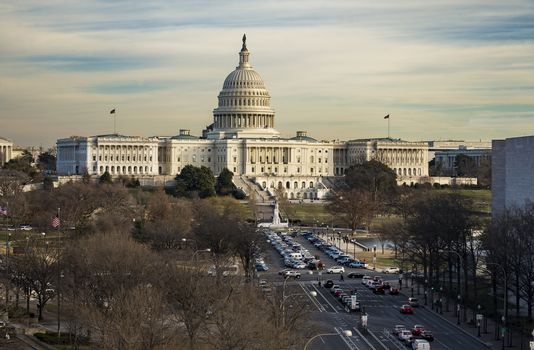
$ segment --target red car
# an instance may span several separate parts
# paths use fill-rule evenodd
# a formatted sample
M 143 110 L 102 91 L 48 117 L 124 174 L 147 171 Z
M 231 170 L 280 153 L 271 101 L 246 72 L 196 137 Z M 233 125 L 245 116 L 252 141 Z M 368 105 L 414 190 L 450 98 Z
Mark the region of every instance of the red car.
M 412 333 L 413 335 L 418 336 L 422 334 L 425 330 L 424 326 L 420 325 L 414 325 L 413 330 L 412 328 Z
M 413 308 L 409 305 L 402 305 L 400 309 L 400 312 L 403 314 L 413 314 Z

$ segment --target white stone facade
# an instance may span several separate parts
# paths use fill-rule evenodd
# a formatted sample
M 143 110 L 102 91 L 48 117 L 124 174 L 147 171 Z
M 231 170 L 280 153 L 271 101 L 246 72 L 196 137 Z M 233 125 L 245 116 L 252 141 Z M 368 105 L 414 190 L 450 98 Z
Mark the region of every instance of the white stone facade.
M 191 136 L 189 130 L 180 130 L 178 135 L 171 137 L 155 137 L 149 138 L 108 135 L 89 137 L 74 137 L 57 140 L 58 158 L 57 168 L 58 174 L 80 174 L 87 170 L 89 174 L 99 175 L 107 171 L 113 175 L 177 175 L 186 165 L 203 166 L 210 168 L 216 176 L 226 167 L 236 175 L 243 175 L 267 190 L 277 187 L 281 184 L 289 198 L 319 199 L 327 195 L 328 190 L 321 182 L 322 177 L 341 176 L 349 166 L 371 159 L 378 159 L 392 168 L 401 179 L 414 180 L 428 176 L 428 144 L 424 142 L 409 142 L 392 139 L 371 139 L 342 142 L 318 141 L 308 136 L 305 131 L 298 131 L 296 136 L 288 139 L 279 137 L 279 132 L 274 129 L 274 111 L 270 105 L 270 96 L 260 75 L 253 70 L 249 62 L 249 54 L 244 37 L 242 49 L 239 53 L 239 65 L 226 78 L 218 98 L 218 106 L 213 112 L 213 122 L 199 137 Z
M 10 141 L 6 139 L 0 137 L 0 167 L 4 165 L 6 163 L 13 158 L 13 143 Z
M 521 206 L 527 201 L 534 201 L 534 136 L 527 136 L 525 137 L 510 138 L 503 140 L 493 140 L 492 145 L 492 215 L 495 216 L 503 212 L 505 208 L 509 208 L 513 206 Z
M 82 174 L 86 172 L 92 175 L 100 175 L 107 171 L 113 175 L 158 175 L 158 139 L 117 135 L 113 134 L 88 137 L 71 137 L 57 141 L 57 172 L 61 175 L 69 175 Z

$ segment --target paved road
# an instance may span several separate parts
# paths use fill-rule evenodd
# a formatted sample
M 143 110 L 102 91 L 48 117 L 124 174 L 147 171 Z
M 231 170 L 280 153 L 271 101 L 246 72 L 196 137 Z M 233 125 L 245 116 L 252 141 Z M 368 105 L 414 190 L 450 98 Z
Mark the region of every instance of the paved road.
M 287 282 L 288 288 L 309 296 L 309 305 L 312 321 L 327 333 L 338 333 L 339 335 L 332 335 L 315 338 L 308 348 L 316 350 L 322 349 L 385 350 L 409 349 L 406 345 L 398 341 L 390 332 L 395 325 L 402 324 L 411 329 L 416 324 L 424 325 L 426 329 L 434 333 L 435 339 L 431 346 L 433 350 L 469 350 L 488 349 L 488 347 L 472 336 L 432 311 L 423 307 L 416 309 L 414 315 L 404 315 L 399 312 L 400 306 L 406 302 L 407 297 L 403 295 L 375 295 L 366 287 L 361 284 L 361 279 L 347 280 L 341 282 L 338 275 L 322 275 L 320 280 L 332 279 L 345 290 L 357 289 L 358 293 L 358 299 L 368 315 L 368 326 L 366 331 L 359 327 L 361 313 L 347 313 L 341 305 L 328 289 L 318 286 L 318 276 L 316 271 L 313 275 L 304 274 L 300 280 L 292 280 Z M 281 258 L 273 248 L 265 258 L 272 267 L 270 273 L 264 273 L 262 277 L 272 281 L 276 286 L 283 283 L 282 277 L 275 273 L 283 267 Z M 319 254 L 328 267 L 336 263 L 326 256 L 319 250 L 302 238 L 296 238 L 313 254 Z M 385 280 L 389 280 L 392 285 L 398 285 L 398 275 L 381 275 Z M 341 334 L 343 330 L 352 330 L 352 337 L 346 337 Z M 365 269 L 364 273 L 372 276 L 379 274 Z M 317 293 L 316 297 L 310 296 L 312 291 Z M 347 269 L 346 274 L 355 269 Z

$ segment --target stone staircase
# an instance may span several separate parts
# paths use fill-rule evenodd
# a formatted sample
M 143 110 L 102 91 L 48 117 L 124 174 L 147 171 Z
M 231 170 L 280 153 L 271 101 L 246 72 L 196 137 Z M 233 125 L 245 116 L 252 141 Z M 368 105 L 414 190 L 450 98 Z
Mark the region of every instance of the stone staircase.
M 257 184 L 250 179 L 242 175 L 234 175 L 233 180 L 235 186 L 241 189 L 249 196 L 253 195 L 258 203 L 272 203 L 272 197 Z

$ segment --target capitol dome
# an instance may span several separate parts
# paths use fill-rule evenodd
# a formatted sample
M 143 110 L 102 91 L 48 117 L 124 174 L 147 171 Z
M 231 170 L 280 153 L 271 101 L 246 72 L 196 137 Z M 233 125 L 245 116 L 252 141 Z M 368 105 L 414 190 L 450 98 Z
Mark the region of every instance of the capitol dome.
M 254 70 L 250 64 L 249 59 L 250 54 L 246 46 L 246 37 L 244 34 L 242 48 L 239 54 L 239 66 L 226 77 L 221 91 L 218 96 L 218 106 L 214 111 L 214 120 L 213 129 L 215 133 L 219 133 L 219 137 L 268 137 L 277 136 L 278 132 L 274 130 L 274 111 L 270 106 L 270 95 L 261 76 Z M 244 133 L 244 131 L 254 131 L 251 133 Z

